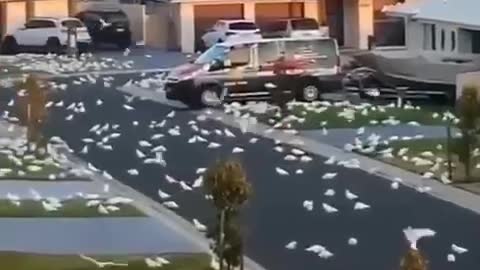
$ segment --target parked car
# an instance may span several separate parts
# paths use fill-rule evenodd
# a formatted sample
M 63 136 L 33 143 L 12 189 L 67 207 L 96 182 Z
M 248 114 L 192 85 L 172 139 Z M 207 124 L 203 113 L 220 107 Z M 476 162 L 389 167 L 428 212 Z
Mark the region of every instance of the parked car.
M 261 27 L 262 31 L 262 36 L 267 38 L 284 37 L 302 37 L 313 36 L 328 37 L 328 27 L 320 26 L 316 20 L 311 18 L 291 18 L 287 19 L 283 19 L 268 21 L 264 22 Z
M 261 38 L 260 31 L 258 27 L 254 22 L 246 20 L 220 20 L 202 36 L 202 40 L 205 48 L 208 48 L 214 45 L 214 44 L 226 41 L 229 37 L 238 36 L 256 38 L 254 37 Z
M 320 98 L 321 93 L 341 88 L 339 53 L 336 40 L 329 38 L 317 38 L 296 39 L 290 38 L 228 41 L 216 44 L 206 51 L 191 63 L 178 66 L 169 73 L 166 79 L 166 95 L 168 99 L 180 101 L 193 108 L 215 106 L 223 102 L 233 101 L 264 100 L 272 100 L 272 91 L 283 91 L 292 92 L 296 99 L 307 101 L 314 101 Z M 332 87 L 332 80 L 340 85 L 339 87 Z
M 119 9 L 114 9 L 110 10 L 86 10 L 79 13 L 75 16 L 79 19 L 86 25 L 91 36 L 94 44 L 97 45 L 104 43 L 115 44 L 118 48 L 123 49 L 127 48 L 132 44 L 131 36 L 130 23 L 128 17 L 125 12 Z
M 35 52 L 39 51 L 51 53 L 61 53 L 66 49 L 68 40 L 68 28 L 72 27 L 77 29 L 77 47 L 81 53 L 89 49 L 91 42 L 91 38 L 84 24 L 76 18 L 70 18 L 36 17 L 27 21 L 23 27 L 18 29 L 10 35 L 6 35 L 2 43 L 1 51 L 5 54 L 14 54 L 22 52 Z

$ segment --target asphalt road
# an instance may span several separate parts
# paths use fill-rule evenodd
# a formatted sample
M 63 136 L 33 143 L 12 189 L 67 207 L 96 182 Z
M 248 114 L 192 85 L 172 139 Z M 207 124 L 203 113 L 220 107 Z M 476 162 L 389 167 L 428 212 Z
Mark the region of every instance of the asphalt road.
M 124 96 L 113 88 L 106 88 L 100 83 L 96 85 L 71 85 L 68 91 L 57 93 L 55 101 L 64 100 L 65 107 L 52 107 L 47 133 L 62 137 L 74 151 L 80 151 L 85 144 L 80 139 L 94 136 L 88 130 L 96 124 L 119 124 L 120 138 L 110 140 L 114 150 L 108 151 L 92 147 L 86 155 L 78 154 L 100 169 L 106 170 L 116 178 L 160 202 L 157 192 L 159 188 L 171 194 L 180 207 L 177 212 L 188 219 L 196 218 L 209 225 L 213 220 L 213 211 L 209 201 L 205 200 L 203 190 L 183 191 L 175 184 L 165 182 L 165 173 L 191 184 L 196 177 L 195 172 L 198 167 L 205 167 L 222 158 L 233 156 L 243 162 L 253 185 L 254 193 L 243 213 L 243 225 L 248 256 L 271 270 L 312 269 L 340 270 L 355 269 L 385 270 L 398 268 L 400 258 L 407 247 L 402 231 L 406 226 L 431 228 L 438 233 L 435 237 L 421 240 L 419 245 L 431 261 L 431 269 L 437 270 L 456 269 L 463 270 L 480 268 L 480 217 L 472 212 L 405 187 L 392 191 L 389 182 L 359 170 L 324 164 L 324 158 L 314 156 L 312 162 L 284 161 L 284 154 L 273 151 L 274 144 L 271 140 L 261 139 L 255 144 L 248 143 L 251 135 L 242 135 L 239 130 L 231 129 L 236 135 L 235 139 L 213 134 L 203 137 L 222 144 L 222 148 L 208 149 L 206 143 L 188 144 L 187 140 L 195 133 L 187 124 L 197 116 L 189 111 L 177 111 L 173 119 L 166 118 L 171 108 L 148 101 L 136 99 L 129 104 L 136 109 L 129 111 L 122 107 L 125 102 Z M 145 165 L 136 157 L 135 149 L 147 150 L 137 145 L 139 140 L 148 139 L 155 133 L 166 134 L 154 146 L 161 144 L 168 148 L 165 156 L 168 166 L 164 168 L 158 165 Z M 335 255 L 331 258 L 323 259 L 303 249 L 313 244 L 323 245 Z M 371 205 L 371 209 L 353 210 L 354 202 L 344 197 L 345 188 L 360 196 L 358 200 Z M 73 121 L 66 121 L 65 117 L 74 112 L 65 110 L 69 103 L 83 101 L 87 112 L 74 115 Z M 452 243 L 468 248 L 469 252 L 456 256 L 455 264 L 446 261 Z M 210 131 L 226 128 L 216 121 L 198 122 L 199 127 Z M 275 171 L 276 165 L 292 172 L 299 168 L 305 170 L 303 175 L 280 176 Z M 1 109 L 5 110 L 10 99 L 11 91 L 0 91 Z M 339 209 L 338 213 L 327 214 L 322 208 L 323 201 Z M 301 206 L 304 200 L 314 200 L 314 210 L 310 212 Z M 181 136 L 169 136 L 167 130 L 175 126 L 180 126 Z M 165 119 L 167 123 L 164 128 L 149 128 L 150 121 L 160 122 Z M 321 178 L 325 172 L 339 172 L 336 178 L 327 181 Z M 287 250 L 284 246 L 293 239 L 298 242 L 297 250 Z M 334 188 L 337 194 L 333 197 L 327 197 L 322 194 L 329 188 Z M 137 176 L 128 175 L 127 170 L 135 167 L 141 173 Z M 358 238 L 358 246 L 350 246 L 347 242 L 350 237 Z M 235 146 L 243 147 L 246 152 L 235 154 L 231 153 Z M 127 80 L 127 76 L 117 76 L 117 82 L 121 83 Z M 98 97 L 104 102 L 101 106 L 95 105 Z M 133 125 L 133 121 L 138 121 L 138 126 Z

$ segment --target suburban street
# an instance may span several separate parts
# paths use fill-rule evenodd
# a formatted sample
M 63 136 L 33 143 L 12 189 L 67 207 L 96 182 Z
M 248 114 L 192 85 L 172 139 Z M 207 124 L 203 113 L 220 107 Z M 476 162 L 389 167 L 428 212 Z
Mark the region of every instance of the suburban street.
M 191 222 L 194 217 L 208 226 L 214 222 L 214 212 L 201 187 L 189 191 L 166 181 L 168 175 L 191 186 L 197 177 L 197 168 L 204 168 L 223 158 L 232 157 L 239 160 L 244 164 L 253 187 L 253 195 L 243 212 L 242 220 L 248 257 L 270 270 L 313 269 L 343 270 L 348 269 L 397 269 L 400 258 L 409 247 L 402 231 L 405 227 L 430 228 L 437 232 L 435 237 L 420 240 L 419 245 L 430 260 L 431 269 L 439 270 L 454 269 L 462 270 L 477 269 L 480 264 L 480 237 L 479 230 L 480 216 L 471 211 L 401 185 L 398 190 L 391 189 L 389 181 L 357 169 L 350 169 L 343 166 L 324 164 L 326 157 L 310 155 L 313 160 L 309 162 L 289 161 L 284 159 L 292 148 L 285 145 L 282 153 L 274 150 L 275 142 L 225 125 L 218 121 L 196 118 L 207 112 L 176 109 L 164 104 L 136 98 L 129 102 L 123 93 L 116 89 L 131 79 L 138 80 L 140 75 L 114 75 L 110 87 L 106 87 L 101 76 L 95 83 L 85 82 L 79 85 L 72 83 L 75 78 L 64 79 L 56 83 L 68 83 L 67 91 L 60 90 L 52 97 L 55 104 L 63 100 L 63 106 L 52 106 L 45 134 L 61 137 L 78 156 L 127 185 L 159 202 L 164 202 L 158 195 L 159 189 L 169 194 L 180 207 L 174 211 Z M 145 164 L 137 157 L 136 150 L 140 150 L 148 156 L 153 148 L 161 145 L 165 146 L 164 158 L 167 163 L 166 167 L 155 164 Z M 119 137 L 108 141 L 114 150 L 103 149 L 94 143 L 88 146 L 88 151 L 82 151 L 86 144 L 82 139 L 91 138 L 98 142 L 112 132 L 121 133 Z M 452 243 L 468 248 L 469 252 L 456 256 L 456 262 L 447 262 L 447 256 Z M 327 259 L 304 250 L 314 244 L 322 245 L 335 255 Z M 7 106 L 14 92 L 10 89 L 0 92 L 2 114 L 11 107 Z M 83 102 L 85 112 L 76 113 L 67 107 L 73 103 Z M 99 135 L 89 131 L 95 125 L 103 126 L 108 123 L 109 127 Z M 334 213 L 327 213 L 322 207 L 322 202 L 339 209 Z M 308 211 L 302 205 L 305 200 L 314 200 L 313 211 Z M 372 206 L 366 209 L 354 210 L 356 200 Z M 209 141 L 187 143 L 195 135 L 199 135 Z M 290 241 L 298 241 L 297 249 L 291 250 L 284 248 Z M 345 197 L 346 189 L 359 196 L 351 201 Z M 276 172 L 276 166 L 285 169 L 291 175 L 281 175 Z M 332 179 L 322 179 L 324 173 L 339 173 Z M 327 189 L 334 189 L 336 194 L 332 196 L 323 195 Z M 358 240 L 358 245 L 349 245 L 348 240 L 352 237 Z M 219 148 L 207 148 L 210 142 L 221 144 Z M 150 142 L 151 146 L 139 146 L 141 139 Z M 245 152 L 231 153 L 235 147 L 243 148 Z M 224 136 L 226 127 L 236 136 Z M 151 140 L 153 134 L 164 134 L 161 138 Z M 138 176 L 127 173 L 132 169 L 138 170 Z M 171 129 L 176 129 L 180 135 L 172 135 Z M 297 169 L 302 169 L 304 174 L 295 174 Z M 200 133 L 192 129 L 194 125 L 198 126 Z M 135 109 L 126 109 L 125 104 Z M 251 138 L 259 138 L 255 143 Z M 115 131 L 113 125 L 119 125 Z

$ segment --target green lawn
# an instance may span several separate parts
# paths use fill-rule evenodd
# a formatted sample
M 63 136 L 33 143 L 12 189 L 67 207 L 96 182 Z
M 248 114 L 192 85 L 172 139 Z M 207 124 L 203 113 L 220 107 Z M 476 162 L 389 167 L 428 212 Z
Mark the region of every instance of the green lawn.
M 56 211 L 46 211 L 43 207 L 41 201 L 27 200 L 21 200 L 19 206 L 16 205 L 8 200 L 0 200 L 0 217 L 28 218 L 31 217 L 50 217 L 54 218 L 59 217 L 77 218 L 96 217 L 141 217 L 146 215 L 130 204 L 116 204 L 120 209 L 116 211 L 111 211 L 107 214 L 100 214 L 97 206 L 87 207 L 86 204 L 87 200 L 83 199 L 72 199 L 61 202 L 62 206 Z M 102 204 L 107 208 L 108 204 Z
M 419 139 L 417 140 L 399 141 L 391 142 L 389 146 L 393 148 L 394 158 L 385 158 L 378 155 L 373 155 L 378 159 L 382 161 L 419 174 L 429 171 L 435 174 L 433 178 L 440 179 L 441 174 L 448 171 L 447 158 L 447 146 L 446 139 Z M 458 183 L 465 182 L 465 176 L 463 164 L 458 161 L 458 156 L 452 152 L 453 176 L 453 183 L 457 182 Z M 475 168 L 476 164 L 480 162 L 480 156 L 478 156 L 473 158 L 472 173 L 473 180 L 480 180 L 480 168 Z M 410 159 L 414 157 L 420 157 L 423 159 L 429 160 L 434 163 L 430 165 L 420 165 L 418 166 Z M 398 151 L 403 148 L 408 148 L 408 151 L 403 155 L 408 157 L 408 160 L 404 160 L 398 155 Z M 430 170 L 435 163 L 437 158 L 441 158 L 438 170 L 434 171 Z M 433 155 L 430 157 L 420 155 L 426 151 L 430 151 Z
M 107 266 L 100 268 L 91 262 L 85 260 L 76 255 L 45 255 L 14 252 L 0 252 L 0 261 L 1 269 L 10 270 L 92 270 L 96 269 L 113 270 L 148 270 L 152 269 L 173 270 L 212 270 L 209 266 L 210 259 L 207 255 L 199 254 L 183 254 L 161 255 L 166 259 L 171 263 L 158 268 L 149 268 L 146 264 L 143 256 L 113 256 L 103 257 L 93 256 L 96 260 L 101 262 L 108 261 L 112 261 L 116 263 L 127 263 L 129 266 Z M 153 258 L 157 256 L 147 256 L 145 257 Z
M 443 113 L 446 108 L 438 106 L 436 107 L 422 107 L 419 109 L 413 108 L 400 108 L 381 106 L 373 106 L 362 108 L 358 108 L 351 106 L 341 106 L 343 107 L 330 106 L 326 107 L 319 104 L 317 105 L 307 104 L 306 106 L 298 105 L 293 106 L 290 111 L 292 115 L 300 119 L 291 118 L 283 119 L 284 123 L 290 123 L 289 128 L 302 129 L 318 129 L 323 127 L 330 128 L 358 128 L 363 126 L 380 125 L 385 125 L 388 123 L 382 123 L 382 121 L 392 118 L 397 120 L 401 123 L 408 123 L 414 121 L 421 125 L 442 125 L 443 123 L 440 116 L 435 118 L 433 117 L 435 113 Z M 281 119 L 278 114 L 268 113 L 264 115 L 259 115 L 259 120 L 272 125 L 276 123 Z
M 68 176 L 67 170 L 63 168 L 56 162 L 50 158 L 43 160 L 36 159 L 35 157 L 26 155 L 22 156 L 14 154 L 10 155 L 2 152 L 0 155 L 0 180 L 10 180 L 8 179 L 17 180 L 39 180 L 52 181 L 48 178 L 52 175 L 56 175 L 55 180 L 72 180 L 67 177 L 58 177 L 63 174 Z M 81 180 L 86 181 L 89 179 L 82 179 L 78 177 L 74 177 L 74 180 Z M 4 147 L 1 151 L 7 150 Z

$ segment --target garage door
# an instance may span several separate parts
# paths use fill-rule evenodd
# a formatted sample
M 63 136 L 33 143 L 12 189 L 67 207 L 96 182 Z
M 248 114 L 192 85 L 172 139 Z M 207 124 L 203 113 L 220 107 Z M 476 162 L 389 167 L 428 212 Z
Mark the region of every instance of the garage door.
M 205 32 L 207 30 L 212 27 L 215 22 L 220 19 L 243 19 L 243 4 L 224 4 L 222 5 L 198 5 L 194 6 L 195 28 L 195 46 L 197 50 L 201 43 L 201 37 Z
M 260 23 L 266 20 L 286 18 L 291 18 L 304 17 L 304 7 L 303 3 L 261 3 L 255 5 L 256 20 Z
M 44 0 L 38 1 L 38 0 L 34 2 L 35 17 L 36 16 L 44 16 L 59 17 L 63 17 L 68 16 L 68 1 L 64 0 Z

